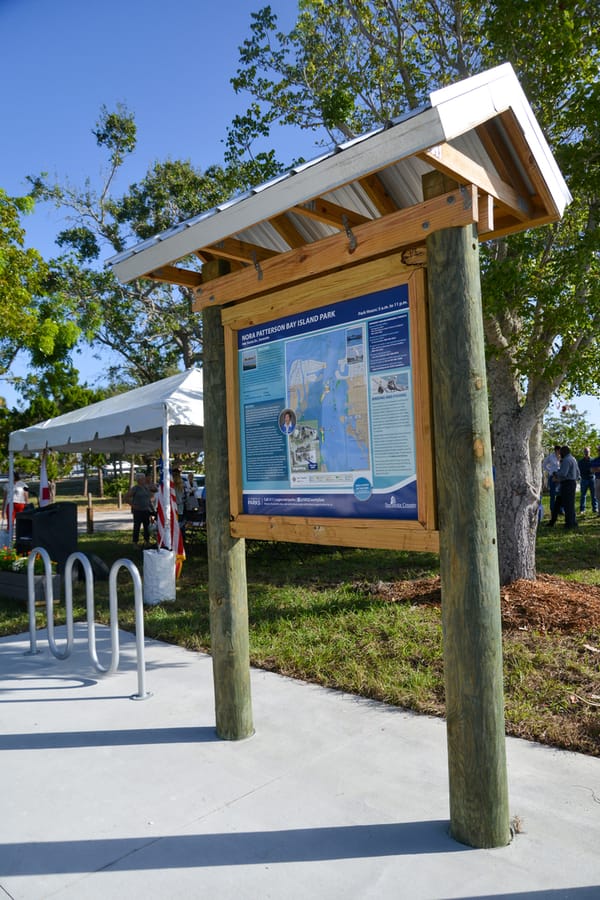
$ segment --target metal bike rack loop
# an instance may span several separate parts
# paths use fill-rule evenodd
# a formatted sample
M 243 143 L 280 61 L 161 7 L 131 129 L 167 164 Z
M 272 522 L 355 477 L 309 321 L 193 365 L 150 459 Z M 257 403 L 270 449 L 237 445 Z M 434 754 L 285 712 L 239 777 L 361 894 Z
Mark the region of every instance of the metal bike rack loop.
M 28 606 L 30 647 L 29 654 L 33 655 L 38 653 L 36 639 L 34 571 L 35 561 L 38 556 L 42 559 L 44 566 L 48 641 L 51 652 L 57 659 L 65 659 L 70 655 L 73 645 L 73 628 L 72 597 L 65 594 L 65 603 L 67 638 L 66 645 L 64 651 L 59 651 L 56 644 L 54 634 L 54 605 L 51 561 L 48 553 L 44 548 L 37 547 L 32 549 L 28 559 L 27 567 L 28 589 Z
M 112 609 L 112 603 L 117 604 L 117 576 L 120 568 L 125 568 L 131 573 L 134 589 L 136 646 L 138 681 L 138 693 L 131 696 L 132 700 L 144 700 L 153 695 L 145 690 L 145 661 L 143 601 L 141 577 L 137 568 L 129 559 L 118 559 L 113 563 L 109 575 L 109 598 Z
M 28 655 L 38 654 L 36 635 L 34 582 L 34 567 L 36 558 L 40 556 L 44 563 L 48 641 L 50 651 L 57 659 L 66 659 L 72 652 L 74 640 L 72 569 L 77 560 L 82 565 L 85 577 L 89 656 L 95 669 L 101 674 L 112 674 L 118 670 L 120 654 L 118 623 L 117 576 L 120 568 L 127 568 L 132 578 L 134 590 L 138 692 L 130 698 L 141 701 L 153 695 L 145 689 L 145 662 L 142 581 L 137 567 L 128 559 L 119 559 L 112 566 L 109 575 L 109 609 L 111 652 L 110 666 L 105 666 L 99 661 L 96 644 L 93 571 L 89 560 L 83 553 L 75 552 L 67 558 L 64 575 L 67 640 L 64 650 L 58 650 L 54 635 L 54 618 L 51 562 L 47 551 L 42 548 L 33 548 L 28 561 L 28 605 L 30 648 Z
M 118 668 L 120 654 L 118 628 L 118 611 L 116 591 L 109 594 L 109 612 L 111 647 L 111 664 L 107 667 L 102 665 L 98 658 L 96 644 L 94 594 L 94 580 L 93 571 L 88 558 L 82 552 L 75 552 L 68 557 L 65 567 L 65 605 L 72 608 L 72 571 L 76 560 L 81 563 L 85 575 L 87 623 L 88 629 L 88 645 L 90 658 L 96 671 L 105 674 L 113 674 Z

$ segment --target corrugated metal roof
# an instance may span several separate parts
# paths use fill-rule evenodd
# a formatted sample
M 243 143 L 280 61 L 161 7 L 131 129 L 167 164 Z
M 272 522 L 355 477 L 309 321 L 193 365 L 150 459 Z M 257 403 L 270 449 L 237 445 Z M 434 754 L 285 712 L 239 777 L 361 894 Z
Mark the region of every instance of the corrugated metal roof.
M 507 64 L 433 93 L 430 104 L 378 129 L 335 147 L 330 151 L 110 258 L 107 263 L 123 283 L 142 276 L 177 282 L 179 272 L 201 284 L 201 274 L 182 265 L 165 273 L 164 267 L 172 267 L 193 253 L 204 259 L 225 255 L 251 266 L 261 251 L 279 254 L 320 240 L 358 223 L 423 203 L 422 176 L 437 168 L 462 184 L 475 183 L 481 192 L 492 194 L 497 211 L 495 230 L 481 238 L 507 233 L 560 218 L 570 194 L 511 66 Z

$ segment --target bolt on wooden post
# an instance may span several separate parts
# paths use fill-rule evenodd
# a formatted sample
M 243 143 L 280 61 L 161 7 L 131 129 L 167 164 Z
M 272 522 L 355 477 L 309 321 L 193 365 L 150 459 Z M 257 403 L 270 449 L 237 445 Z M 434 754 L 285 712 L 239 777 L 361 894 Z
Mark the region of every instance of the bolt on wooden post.
M 446 694 L 451 833 L 456 840 L 475 847 L 505 846 L 510 840 L 504 711 L 500 590 L 481 296 L 478 239 L 475 226 L 442 229 L 427 237 L 428 285 L 431 342 L 433 410 L 438 494 L 445 682 Z

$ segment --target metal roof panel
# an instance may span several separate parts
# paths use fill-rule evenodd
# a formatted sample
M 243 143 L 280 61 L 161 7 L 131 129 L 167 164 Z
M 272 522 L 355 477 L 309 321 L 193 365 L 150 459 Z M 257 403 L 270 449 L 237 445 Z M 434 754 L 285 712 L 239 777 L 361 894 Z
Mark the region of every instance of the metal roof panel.
M 285 251 L 288 245 L 267 221 L 284 213 L 305 241 L 310 244 L 337 231 L 326 222 L 311 220 L 294 212 L 293 208 L 318 198 L 325 198 L 342 207 L 370 217 L 378 217 L 378 211 L 359 183 L 360 179 L 376 173 L 399 209 L 423 202 L 421 176 L 433 168 L 416 155 L 447 141 L 494 176 L 498 174 L 475 129 L 493 120 L 504 128 L 500 115 L 509 111 L 514 116 L 528 152 L 525 164 L 522 159 L 523 147 L 515 148 L 506 129 L 504 133 L 511 167 L 517 170 L 522 183 L 535 193 L 526 165 L 531 157 L 544 181 L 548 216 L 560 216 L 570 198 L 568 190 L 511 66 L 506 64 L 432 93 L 430 105 L 413 111 L 387 125 L 339 145 L 332 150 L 220 205 L 110 258 L 107 262 L 121 281 L 127 282 L 182 259 L 191 253 L 232 236 L 266 248 Z

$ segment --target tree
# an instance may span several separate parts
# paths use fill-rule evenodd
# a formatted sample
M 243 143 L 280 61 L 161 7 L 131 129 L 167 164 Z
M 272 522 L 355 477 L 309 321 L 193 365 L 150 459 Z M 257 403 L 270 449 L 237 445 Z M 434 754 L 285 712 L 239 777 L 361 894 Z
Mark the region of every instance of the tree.
M 65 297 L 54 291 L 48 267 L 36 249 L 25 249 L 25 231 L 21 221 L 22 216 L 32 211 L 34 203 L 31 197 L 13 198 L 0 188 L 0 308 L 2 312 L 2 326 L 0 330 L 0 377 L 11 378 L 11 368 L 17 354 L 24 352 L 29 354 L 32 364 L 50 372 L 76 342 L 79 332 L 77 327 L 70 319 L 70 309 Z
M 580 458 L 586 445 L 590 447 L 593 455 L 600 442 L 600 433 L 588 422 L 584 413 L 579 412 L 573 404 L 559 402 L 550 407 L 544 418 L 543 427 L 543 444 L 546 454 L 557 444 L 568 445 L 576 458 Z
M 48 181 L 45 174 L 29 177 L 35 199 L 54 203 L 70 217 L 70 226 L 58 235 L 57 242 L 65 253 L 49 265 L 57 286 L 70 300 L 83 336 L 101 357 L 104 347 L 118 355 L 121 364 L 107 370 L 108 377 L 132 385 L 149 383 L 202 362 L 202 320 L 192 309 L 193 294 L 189 289 L 142 279 L 124 286 L 100 264 L 106 256 L 120 252 L 129 244 L 143 240 L 214 206 L 249 184 L 247 180 L 261 171 L 263 177 L 269 177 L 278 170 L 271 154 L 261 154 L 258 160 L 233 165 L 234 152 L 229 167 L 210 166 L 204 173 L 187 161 L 169 160 L 154 163 L 140 182 L 132 184 L 122 196 L 113 196 L 114 178 L 136 147 L 136 127 L 133 115 L 121 104 L 114 112 L 103 107 L 93 133 L 99 148 L 108 154 L 108 164 L 99 189 L 94 190 L 89 182 L 82 188 Z
M 280 33 L 270 6 L 252 15 L 251 34 L 240 49 L 240 67 L 232 84 L 253 97 L 247 117 L 255 122 L 253 132 L 242 116 L 232 124 L 229 143 L 243 147 L 250 134 L 260 141 L 275 121 L 314 130 L 317 136 L 344 139 L 413 109 L 434 89 L 508 59 L 513 63 L 575 195 L 561 223 L 490 243 L 482 248 L 483 296 L 495 454 L 498 533 L 501 577 L 503 584 L 521 578 L 535 578 L 535 544 L 541 475 L 543 413 L 555 393 L 587 392 L 600 382 L 598 339 L 600 320 L 600 231 L 598 224 L 600 177 L 600 92 L 597 18 L 584 0 L 563 0 L 555 4 L 509 0 L 479 3 L 455 0 L 301 0 L 298 22 L 290 34 Z
M 485 23 L 490 44 L 485 58 L 508 57 L 514 64 L 569 183 L 574 200 L 560 223 L 494 243 L 487 248 L 483 286 L 489 359 L 489 373 L 496 451 L 499 542 L 503 582 L 535 575 L 535 536 L 537 525 L 537 504 L 541 482 L 541 418 L 555 393 L 587 392 L 600 382 L 597 347 L 600 318 L 600 291 L 598 281 L 600 238 L 598 224 L 600 178 L 598 144 L 600 118 L 597 27 L 587 4 L 572 0 L 551 9 L 541 4 L 496 3 L 489 8 Z M 539 50 L 531 54 L 532 41 Z

